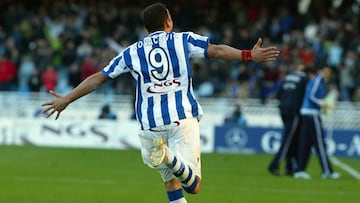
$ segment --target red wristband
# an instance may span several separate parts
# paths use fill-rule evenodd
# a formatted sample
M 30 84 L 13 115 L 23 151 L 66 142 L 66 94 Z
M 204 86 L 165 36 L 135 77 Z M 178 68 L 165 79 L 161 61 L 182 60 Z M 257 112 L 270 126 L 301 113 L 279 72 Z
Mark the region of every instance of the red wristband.
M 245 53 L 245 61 L 248 62 L 252 62 L 252 54 L 251 50 L 246 50 Z
M 245 61 L 245 50 L 241 50 L 242 61 L 246 62 Z
M 241 50 L 241 53 L 242 61 L 247 62 L 252 62 L 252 55 L 251 50 Z

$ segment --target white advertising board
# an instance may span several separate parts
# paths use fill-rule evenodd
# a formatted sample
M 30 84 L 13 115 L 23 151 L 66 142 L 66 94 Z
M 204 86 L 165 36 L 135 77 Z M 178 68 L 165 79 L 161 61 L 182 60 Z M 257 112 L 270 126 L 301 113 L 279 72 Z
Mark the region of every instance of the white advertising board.
M 33 119 L 18 119 L 14 120 L 10 119 L 0 125 L 2 131 L 0 139 L 2 140 L 1 144 L 29 145 L 40 146 L 73 147 L 96 148 L 119 149 L 140 149 L 140 143 L 138 137 L 138 125 L 136 121 L 132 120 L 117 121 L 107 120 L 78 120 L 74 119 L 68 120 L 62 119 L 55 121 L 55 120 L 40 118 L 35 118 Z M 209 152 L 213 151 L 213 126 L 206 125 L 206 127 L 200 126 L 204 128 L 201 135 L 202 151 Z

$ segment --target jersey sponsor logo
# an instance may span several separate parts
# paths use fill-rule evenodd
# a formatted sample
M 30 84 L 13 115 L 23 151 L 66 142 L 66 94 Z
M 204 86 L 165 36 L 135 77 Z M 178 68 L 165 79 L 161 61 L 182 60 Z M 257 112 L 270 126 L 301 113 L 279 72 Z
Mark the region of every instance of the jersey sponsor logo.
M 157 82 L 150 84 L 151 85 L 147 87 L 147 92 L 153 94 L 161 94 L 169 92 L 176 90 L 176 88 L 180 86 L 181 84 L 180 80 L 176 78 L 175 79 L 158 82 Z

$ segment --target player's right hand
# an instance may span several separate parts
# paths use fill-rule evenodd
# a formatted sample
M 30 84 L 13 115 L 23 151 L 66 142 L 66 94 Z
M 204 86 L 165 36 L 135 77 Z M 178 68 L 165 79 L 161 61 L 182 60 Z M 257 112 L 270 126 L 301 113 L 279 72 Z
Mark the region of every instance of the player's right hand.
M 56 111 L 57 113 L 55 119 L 56 121 L 59 117 L 61 112 L 67 107 L 68 103 L 65 97 L 53 91 L 49 91 L 49 93 L 55 97 L 55 100 L 41 104 L 43 105 L 40 106 L 47 107 L 47 108 L 43 110 L 43 113 L 47 113 L 48 114 L 47 117 L 48 117 L 52 116 Z

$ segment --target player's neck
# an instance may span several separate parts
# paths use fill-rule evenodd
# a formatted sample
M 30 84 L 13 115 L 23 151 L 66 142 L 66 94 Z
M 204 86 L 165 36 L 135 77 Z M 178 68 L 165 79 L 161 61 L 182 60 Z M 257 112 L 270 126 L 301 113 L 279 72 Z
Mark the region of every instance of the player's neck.
M 172 32 L 172 28 L 171 27 L 167 27 L 162 30 L 165 32 Z

